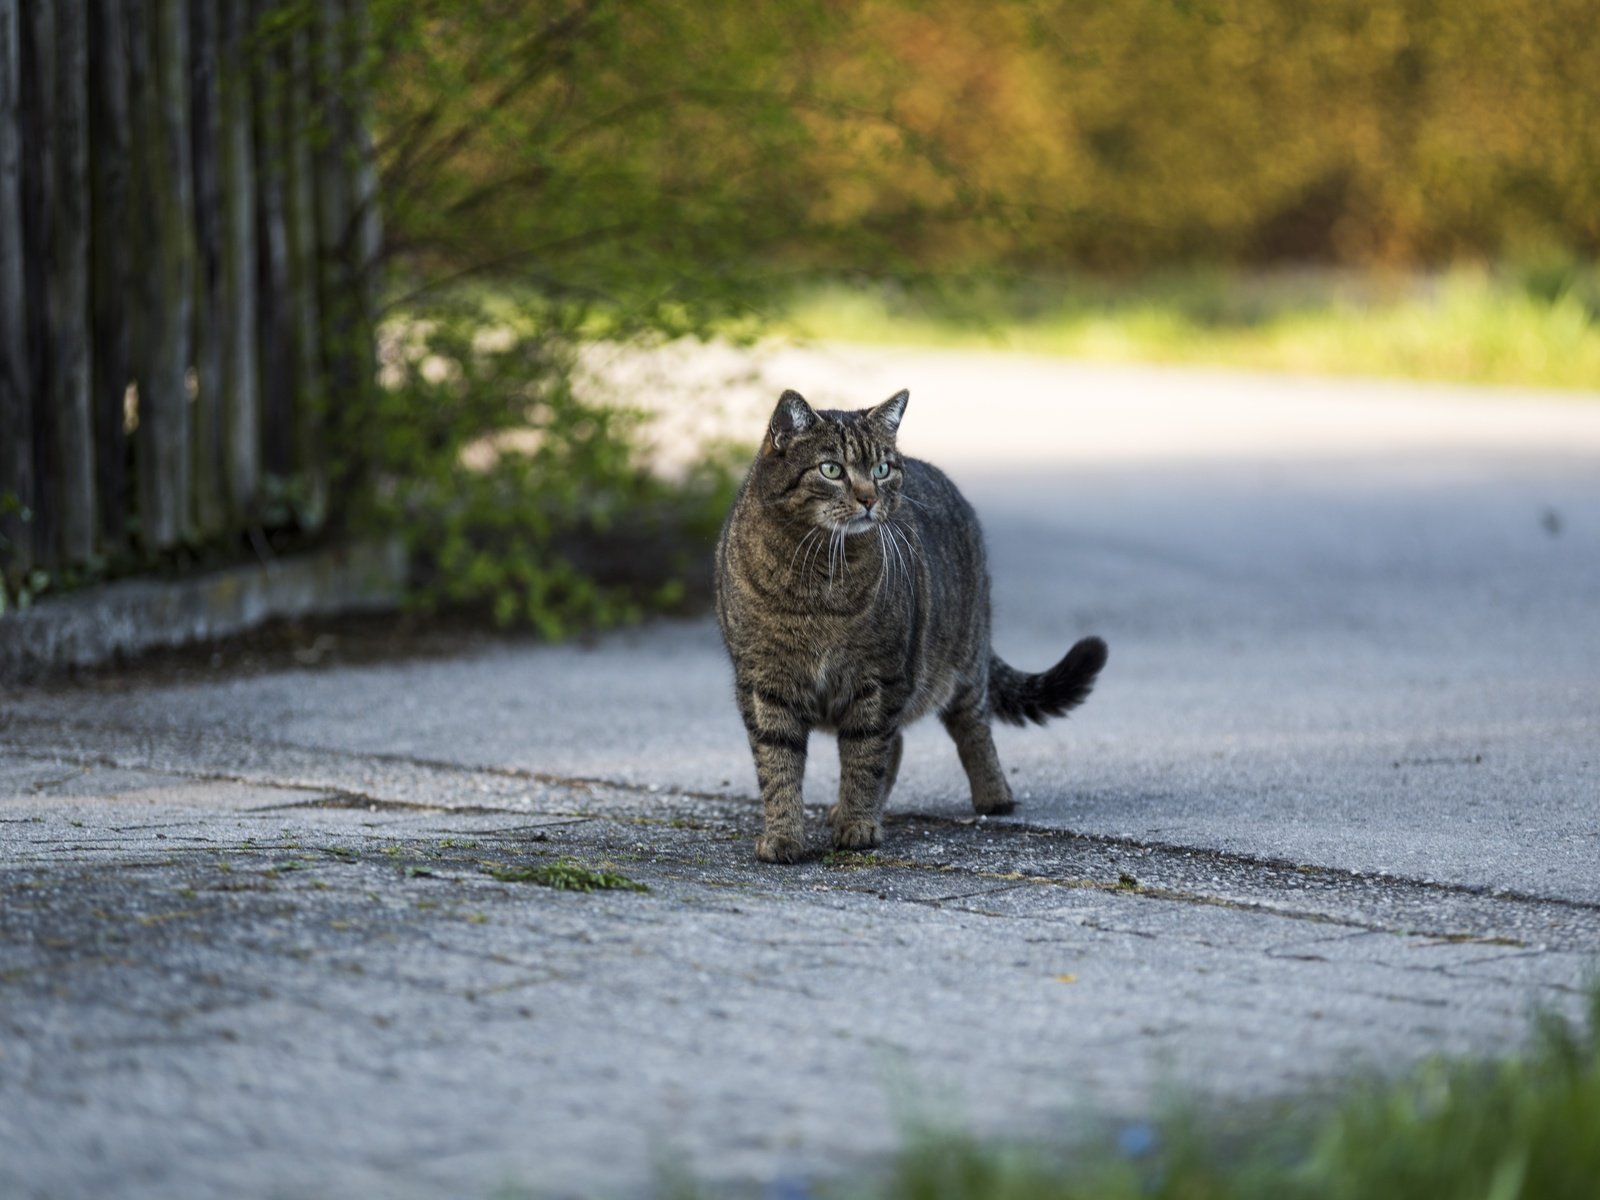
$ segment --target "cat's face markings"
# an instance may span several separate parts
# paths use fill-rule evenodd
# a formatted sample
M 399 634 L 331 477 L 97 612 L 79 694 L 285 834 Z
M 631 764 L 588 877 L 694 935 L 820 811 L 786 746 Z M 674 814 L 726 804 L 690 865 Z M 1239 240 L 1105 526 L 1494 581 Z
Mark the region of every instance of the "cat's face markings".
M 815 410 L 796 392 L 786 390 L 780 398 L 769 423 L 758 466 L 764 477 L 763 489 L 770 503 L 787 511 L 797 521 L 809 526 L 865 532 L 869 522 L 891 519 L 898 505 L 902 460 L 894 442 L 909 396 L 904 390 L 874 408 L 856 411 Z

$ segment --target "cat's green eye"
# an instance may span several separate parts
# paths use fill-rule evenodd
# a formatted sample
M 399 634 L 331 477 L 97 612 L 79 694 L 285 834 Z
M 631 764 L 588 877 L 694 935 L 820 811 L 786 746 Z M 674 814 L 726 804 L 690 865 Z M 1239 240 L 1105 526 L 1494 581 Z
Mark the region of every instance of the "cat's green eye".
M 819 467 L 820 473 L 829 480 L 836 480 L 842 477 L 844 470 L 840 463 L 833 461 L 823 461 Z
M 890 462 L 884 461 L 876 465 L 873 471 L 873 478 L 880 480 L 885 479 L 889 476 L 891 469 Z

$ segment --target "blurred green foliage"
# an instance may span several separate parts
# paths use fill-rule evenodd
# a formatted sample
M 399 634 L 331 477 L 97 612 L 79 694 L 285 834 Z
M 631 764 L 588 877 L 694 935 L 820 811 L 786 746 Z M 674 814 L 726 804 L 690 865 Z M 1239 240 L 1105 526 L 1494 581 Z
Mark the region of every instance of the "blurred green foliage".
M 578 340 L 568 313 L 497 297 L 490 303 L 459 296 L 451 305 L 435 304 L 427 315 L 392 319 L 381 331 L 379 381 L 366 459 L 374 484 L 369 507 L 357 521 L 402 532 L 411 546 L 417 577 L 416 604 L 426 611 L 445 606 L 480 611 L 500 625 L 528 625 L 550 638 L 636 619 L 648 608 L 678 608 L 704 581 L 709 550 L 735 487 L 734 464 L 724 455 L 709 454 L 683 478 L 663 479 L 642 463 L 639 432 L 646 415 L 618 404 L 577 397 L 573 385 Z
M 998 0 L 882 0 L 743 5 L 730 0 L 588 0 L 527 6 L 480 0 L 447 6 L 381 1 L 383 64 L 375 92 L 388 217 L 396 251 L 413 263 L 507 270 L 556 293 L 608 299 L 631 318 L 680 327 L 708 309 L 758 307 L 772 283 L 820 266 L 875 272 L 1014 264 L 1037 270 L 1314 261 L 1397 267 L 1524 255 L 1552 245 L 1590 259 L 1600 250 L 1600 16 L 1588 0 L 1391 0 Z
M 1468 5 L 1415 0 L 1143 0 L 1137 3 L 1048 0 L 989 6 L 947 0 L 896 17 L 890 24 L 901 44 L 917 44 L 927 121 L 966 131 L 963 152 L 977 186 L 1001 193 L 1023 213 L 1016 240 L 995 248 L 1056 266 L 1125 267 L 1194 263 L 1328 262 L 1406 267 L 1520 254 L 1537 245 L 1558 245 L 1592 259 L 1600 245 L 1600 14 L 1585 0 L 1476 0 Z
M 1590 1200 L 1600 1177 L 1600 991 L 1591 991 L 1587 1026 L 1551 1017 L 1541 1020 L 1529 1052 L 1500 1062 L 1435 1060 L 1399 1079 L 1364 1083 L 1333 1104 L 1313 1100 L 1300 1107 L 1205 1117 L 1196 1110 L 1156 1125 L 1137 1124 L 1122 1130 L 1113 1153 L 1084 1152 L 1068 1162 L 1020 1148 L 1004 1150 L 929 1133 L 907 1154 L 876 1194 L 898 1200 L 1409 1200 Z
M 1010 322 L 1013 343 L 1105 357 L 1159 357 L 1592 386 L 1596 368 L 1594 257 L 1600 245 L 1600 17 L 1586 0 L 1393 0 L 888 0 L 745 3 L 740 0 L 370 0 L 364 83 L 370 102 L 384 214 L 391 326 L 422 342 L 362 412 L 335 414 L 350 459 L 371 457 L 375 519 L 405 528 L 427 570 L 423 602 L 483 604 L 498 620 L 529 622 L 548 633 L 623 619 L 687 587 L 688 566 L 664 568 L 665 588 L 604 583 L 583 551 L 619 537 L 708 538 L 730 474 L 711 465 L 682 486 L 651 479 L 638 465 L 639 420 L 582 391 L 572 375 L 583 342 L 754 335 L 798 292 L 861 337 L 876 319 L 836 293 L 805 292 L 823 278 L 947 286 L 991 308 L 968 326 Z M 1401 280 L 1395 297 L 1263 298 L 1239 279 L 1267 265 L 1334 267 Z M 481 341 L 508 323 L 462 296 L 518 296 L 509 348 Z M 1156 271 L 1184 280 L 1112 295 L 1102 289 Z M 1467 261 L 1501 272 L 1485 285 L 1435 269 Z M 1009 289 L 971 287 L 970 279 L 1010 272 Z M 949 341 L 948 311 L 926 333 Z
M 882 271 L 915 272 L 883 229 L 929 209 L 925 202 L 881 209 L 874 222 L 828 219 L 817 206 L 816 153 L 847 127 L 856 139 L 867 107 L 844 119 L 856 90 L 837 86 L 804 57 L 849 37 L 857 22 L 846 7 L 818 0 L 779 5 L 598 0 L 530 5 L 484 0 L 446 4 L 371 0 L 372 53 L 368 63 L 387 242 L 389 313 L 379 357 L 382 385 L 362 412 L 340 414 L 344 457 L 362 463 L 375 497 L 355 522 L 402 530 L 414 548 L 422 606 L 465 605 L 553 637 L 680 604 L 706 583 L 711 544 L 731 496 L 736 469 L 717 451 L 681 479 L 659 479 L 642 466 L 643 416 L 577 382 L 582 345 L 753 334 L 791 265 L 783 257 L 802 242 L 816 262 L 867 261 Z M 888 160 L 877 152 L 841 173 L 837 184 L 874 178 Z
M 899 126 L 880 79 L 860 81 L 833 56 L 869 32 L 853 6 L 818 0 L 752 5 L 734 0 L 586 0 L 530 5 L 473 0 L 448 5 L 372 0 L 380 54 L 372 85 L 389 254 L 401 303 L 472 274 L 506 280 L 586 314 L 589 337 L 694 335 L 763 312 L 775 287 L 792 271 L 842 263 L 906 273 L 917 269 L 899 235 L 907 228 L 974 219 L 979 202 L 958 186 L 937 202 L 927 195 L 894 196 L 882 183 L 898 169 L 940 170 L 936 148 Z M 872 197 L 870 214 L 836 199 L 854 192 Z
M 787 323 L 804 336 L 876 344 L 985 347 L 1106 361 L 1195 363 L 1320 374 L 1349 374 L 1592 391 L 1600 381 L 1600 272 L 1546 261 L 1498 271 L 1461 267 L 1434 275 L 1376 277 L 1353 271 L 1242 272 L 1218 267 L 1154 272 L 1123 280 L 1078 275 L 1046 281 L 1024 279 L 973 287 L 958 295 L 934 297 L 919 289 L 822 287 L 800 294 L 790 307 Z

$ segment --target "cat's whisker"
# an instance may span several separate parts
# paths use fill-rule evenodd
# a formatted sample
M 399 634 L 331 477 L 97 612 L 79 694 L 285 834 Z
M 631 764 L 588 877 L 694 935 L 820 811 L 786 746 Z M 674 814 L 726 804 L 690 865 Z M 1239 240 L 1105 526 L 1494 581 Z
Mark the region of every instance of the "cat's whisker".
M 904 546 L 905 556 L 902 560 L 905 565 L 908 582 L 911 578 L 909 562 L 915 562 L 918 558 L 917 552 L 906 533 L 892 521 L 887 524 L 891 535 L 899 546 Z
M 896 528 L 892 528 L 893 535 L 897 543 L 904 545 L 904 568 L 909 586 L 914 586 L 914 578 L 911 568 L 912 564 L 916 559 L 916 553 L 909 540 L 903 532 Z M 897 548 L 897 553 L 901 552 Z
M 809 582 L 816 570 L 817 559 L 827 544 L 827 539 L 821 536 L 823 529 L 819 526 L 814 529 L 818 536 L 807 556 L 804 571 Z
M 880 553 L 880 572 L 878 582 L 874 592 L 874 597 L 881 595 L 885 582 L 891 580 L 891 574 L 894 564 L 890 557 L 882 523 L 875 524 L 874 530 L 878 541 Z
M 795 565 L 800 553 L 812 539 L 821 531 L 813 526 L 798 542 L 792 554 L 786 578 L 793 579 L 795 572 Z
M 899 561 L 900 568 L 905 580 L 903 595 L 908 613 L 914 611 L 916 602 L 915 591 L 915 580 L 908 563 L 900 548 L 900 544 L 904 539 L 905 535 L 897 529 L 891 519 L 885 526 L 889 537 L 889 544 L 893 547 L 895 556 Z

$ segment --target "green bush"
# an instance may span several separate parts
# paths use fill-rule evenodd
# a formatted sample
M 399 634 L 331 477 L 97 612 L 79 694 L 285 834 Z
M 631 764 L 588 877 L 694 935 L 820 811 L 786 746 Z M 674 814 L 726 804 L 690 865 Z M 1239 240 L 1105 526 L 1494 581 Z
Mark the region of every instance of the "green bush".
M 551 638 L 637 619 L 645 610 L 678 607 L 705 577 L 712 543 L 736 482 L 731 461 L 709 456 L 682 479 L 662 479 L 640 462 L 646 413 L 575 392 L 576 318 L 561 311 L 500 302 L 463 302 L 392 320 L 380 338 L 380 378 L 364 451 L 372 476 L 372 498 L 364 523 L 404 535 L 416 563 L 415 601 L 424 611 L 447 607 L 482 611 L 500 626 L 526 625 Z

